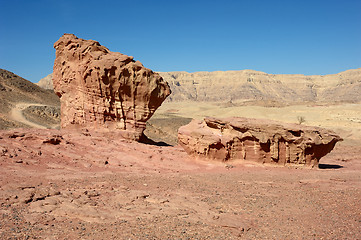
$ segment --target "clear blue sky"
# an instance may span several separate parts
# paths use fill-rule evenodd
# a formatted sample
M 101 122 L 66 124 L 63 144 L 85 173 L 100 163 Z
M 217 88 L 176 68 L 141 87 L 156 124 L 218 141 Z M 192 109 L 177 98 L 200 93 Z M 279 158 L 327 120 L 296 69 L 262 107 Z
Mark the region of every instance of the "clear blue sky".
M 36 82 L 51 72 L 55 55 L 53 44 L 65 33 L 73 33 L 80 38 L 96 40 L 113 51 L 133 56 L 147 67 L 155 71 L 206 71 L 251 69 L 273 73 L 330 74 L 361 67 L 361 0 L 238 0 L 201 1 L 193 0 L 151 0 L 103 1 L 51 0 L 0 0 L 0 67 L 11 71 L 31 81 Z

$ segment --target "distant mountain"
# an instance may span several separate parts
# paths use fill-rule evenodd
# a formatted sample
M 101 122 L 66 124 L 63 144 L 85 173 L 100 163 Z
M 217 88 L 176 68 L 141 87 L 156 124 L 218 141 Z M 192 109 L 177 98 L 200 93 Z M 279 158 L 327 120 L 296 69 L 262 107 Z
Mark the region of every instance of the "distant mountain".
M 344 71 L 338 74 L 324 75 L 314 75 L 310 76 L 299 74 L 268 74 L 263 72 L 251 70 L 229 71 L 201 72 L 190 73 L 186 72 L 162 72 L 158 73 L 169 83 L 173 93 L 168 97 L 167 101 L 203 101 L 226 102 L 248 101 L 265 102 L 275 102 L 285 104 L 294 104 L 308 102 L 328 103 L 355 102 L 361 102 L 361 68 Z M 48 89 L 52 88 L 51 74 L 37 82 L 38 85 Z
M 57 107 L 60 105 L 58 96 L 56 96 L 52 90 L 46 90 L 27 80 L 9 71 L 0 68 L 0 129 L 4 129 L 16 127 L 28 127 L 22 123 L 17 121 L 11 117 L 11 112 L 19 103 L 34 104 L 38 104 Z
M 40 87 L 45 88 L 43 89 L 53 90 L 52 74 L 52 73 L 43 78 L 37 83 L 36 84 Z
M 269 74 L 262 72 L 250 70 L 234 71 L 198 72 L 193 73 L 181 72 L 163 72 L 159 74 L 168 82 L 173 92 L 169 97 L 169 101 L 214 101 L 218 102 L 235 101 L 272 101 L 285 103 L 322 102 L 332 103 L 343 102 L 361 102 L 361 68 L 350 70 L 336 74 L 320 76 L 322 75 L 307 76 L 299 74 Z

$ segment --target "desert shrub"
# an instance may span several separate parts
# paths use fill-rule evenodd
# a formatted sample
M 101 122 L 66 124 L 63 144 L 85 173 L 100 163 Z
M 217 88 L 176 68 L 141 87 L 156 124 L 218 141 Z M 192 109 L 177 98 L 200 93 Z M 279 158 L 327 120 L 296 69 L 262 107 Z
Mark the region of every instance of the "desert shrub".
M 303 124 L 302 123 L 306 122 L 305 117 L 303 116 L 297 116 L 297 120 L 299 124 Z

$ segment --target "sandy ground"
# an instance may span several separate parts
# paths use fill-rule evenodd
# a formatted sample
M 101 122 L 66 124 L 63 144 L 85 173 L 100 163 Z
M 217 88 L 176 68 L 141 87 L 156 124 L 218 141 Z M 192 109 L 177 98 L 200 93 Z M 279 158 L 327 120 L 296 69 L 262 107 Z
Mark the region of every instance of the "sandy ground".
M 30 130 L 9 130 L 0 132 L 0 239 L 361 239 L 361 186 L 360 105 L 349 104 L 337 106 L 297 106 L 278 108 L 269 108 L 250 106 L 222 106 L 208 103 L 198 104 L 165 103 L 155 114 L 155 119 L 215 116 L 221 117 L 238 116 L 273 119 L 288 122 L 297 122 L 297 115 L 305 116 L 305 124 L 331 128 L 344 137 L 345 141 L 337 145 L 333 152 L 321 159 L 320 169 L 301 169 L 274 167 L 238 162 L 219 163 L 197 161 L 191 158 L 178 146 L 163 147 L 126 141 L 113 134 L 109 135 L 100 133 L 34 129 Z
M 188 157 L 180 147 L 161 147 L 125 141 L 112 136 L 104 136 L 86 132 L 78 133 L 50 130 L 26 130 L 1 132 L 0 183 L 0 239 L 361 239 L 361 214 L 359 201 L 361 197 L 361 149 L 340 147 L 323 159 L 319 169 L 301 169 L 279 168 L 234 162 L 230 163 L 200 162 Z

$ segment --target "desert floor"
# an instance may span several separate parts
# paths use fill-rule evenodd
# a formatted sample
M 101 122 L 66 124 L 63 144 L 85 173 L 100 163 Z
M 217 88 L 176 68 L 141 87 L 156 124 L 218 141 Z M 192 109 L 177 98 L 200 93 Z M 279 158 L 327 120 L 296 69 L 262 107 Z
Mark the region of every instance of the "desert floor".
M 63 130 L 23 129 L 0 131 L 0 239 L 237 239 L 361 239 L 361 104 L 349 104 L 330 106 L 303 105 L 279 107 L 265 107 L 236 104 L 194 103 L 164 103 L 149 122 L 147 133 L 152 139 L 165 142 L 176 146 L 161 146 L 149 145 L 123 140 L 112 134 L 67 131 Z M 275 167 L 238 162 L 221 163 L 200 161 L 190 158 L 175 142 L 177 127 L 187 123 L 192 118 L 201 118 L 205 116 L 215 116 L 220 117 L 237 116 L 278 120 L 288 122 L 297 122 L 297 116 L 304 116 L 306 124 L 332 129 L 346 140 L 337 144 L 335 150 L 320 160 L 320 169 L 302 169 Z

